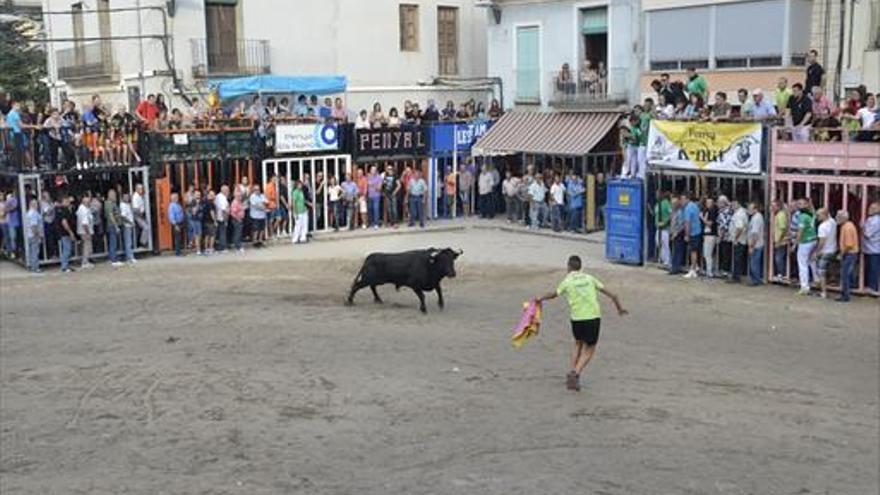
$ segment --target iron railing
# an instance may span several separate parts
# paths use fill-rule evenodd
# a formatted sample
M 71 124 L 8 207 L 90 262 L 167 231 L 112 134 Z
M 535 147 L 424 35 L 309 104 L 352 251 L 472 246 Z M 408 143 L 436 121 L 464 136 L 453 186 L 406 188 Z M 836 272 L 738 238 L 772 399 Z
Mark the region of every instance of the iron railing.
M 117 73 L 112 54 L 110 42 L 96 42 L 98 43 L 80 44 L 70 48 L 61 49 L 56 51 L 56 57 L 58 73 L 58 78 L 64 80 L 93 79 L 114 79 Z
M 206 39 L 190 39 L 192 55 L 192 73 L 195 78 L 206 78 L 210 76 L 239 75 L 250 75 L 269 74 L 271 70 L 269 40 L 252 40 L 240 39 L 227 43 L 208 43 Z
M 564 77 L 560 71 L 554 71 L 547 74 L 546 80 L 551 92 L 550 105 L 561 107 L 581 107 L 626 104 L 628 96 L 626 74 L 626 69 L 613 69 L 604 72 L 601 76 L 597 73 L 587 74 L 572 70 Z

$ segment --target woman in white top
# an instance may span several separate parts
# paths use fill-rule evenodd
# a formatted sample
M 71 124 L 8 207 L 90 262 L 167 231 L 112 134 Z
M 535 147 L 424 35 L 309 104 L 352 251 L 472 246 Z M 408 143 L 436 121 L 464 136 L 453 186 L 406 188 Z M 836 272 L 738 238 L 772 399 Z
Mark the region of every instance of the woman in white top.
M 368 118 L 367 110 L 361 110 L 357 117 L 355 121 L 355 129 L 370 129 L 370 122 Z
M 329 211 L 331 219 L 330 223 L 335 231 L 339 231 L 339 225 L 343 223 L 345 215 L 342 212 L 341 204 L 342 192 L 342 188 L 339 184 L 335 176 L 330 176 L 328 188 L 327 190 L 329 206 Z
M 373 106 L 373 110 L 369 117 L 370 124 L 372 128 L 377 128 L 385 126 L 388 122 L 386 117 L 382 110 L 380 103 L 375 102 Z
M 398 111 L 396 107 L 392 107 L 389 111 L 388 119 L 387 123 L 388 127 L 399 127 L 401 123 L 399 116 Z

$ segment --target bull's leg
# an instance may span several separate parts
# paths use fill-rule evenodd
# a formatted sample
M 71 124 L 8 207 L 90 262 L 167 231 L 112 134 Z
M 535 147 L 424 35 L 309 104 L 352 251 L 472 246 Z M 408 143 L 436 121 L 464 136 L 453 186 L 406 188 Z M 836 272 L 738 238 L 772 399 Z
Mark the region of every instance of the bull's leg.
M 373 294 L 375 303 L 382 304 L 383 302 L 381 298 L 379 296 L 376 289 L 376 285 L 370 285 L 370 288 Z
M 361 289 L 368 285 L 364 283 L 360 280 L 358 278 L 353 284 L 350 290 L 349 297 L 348 295 L 347 301 L 348 305 L 353 305 L 353 299 L 356 293 Z
M 419 299 L 420 301 L 420 311 L 423 313 L 427 313 L 426 309 L 424 293 L 421 289 L 415 288 L 413 288 L 413 290 Z
M 435 289 L 438 297 L 438 304 L 441 309 L 445 308 L 444 307 L 444 301 L 442 289 L 439 283 L 438 284 Z

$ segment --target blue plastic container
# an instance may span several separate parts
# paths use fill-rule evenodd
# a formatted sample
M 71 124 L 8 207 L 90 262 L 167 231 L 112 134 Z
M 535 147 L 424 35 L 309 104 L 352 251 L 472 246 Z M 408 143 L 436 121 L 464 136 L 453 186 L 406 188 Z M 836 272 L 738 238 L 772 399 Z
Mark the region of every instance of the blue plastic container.
M 607 186 L 607 199 L 605 211 L 606 225 L 606 258 L 614 262 L 636 265 L 643 265 L 644 213 L 645 209 L 643 192 L 644 186 L 642 180 L 624 179 L 612 179 Z

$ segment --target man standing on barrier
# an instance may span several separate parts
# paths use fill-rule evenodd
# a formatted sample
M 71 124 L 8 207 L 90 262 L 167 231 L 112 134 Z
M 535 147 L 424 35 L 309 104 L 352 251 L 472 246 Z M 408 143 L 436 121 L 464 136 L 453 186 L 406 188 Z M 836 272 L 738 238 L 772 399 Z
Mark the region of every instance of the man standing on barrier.
M 89 261 L 92 254 L 94 227 L 90 206 L 91 202 L 91 194 L 88 192 L 82 196 L 80 204 L 76 212 L 77 233 L 82 243 L 81 264 L 82 269 L 92 268 L 94 265 Z

